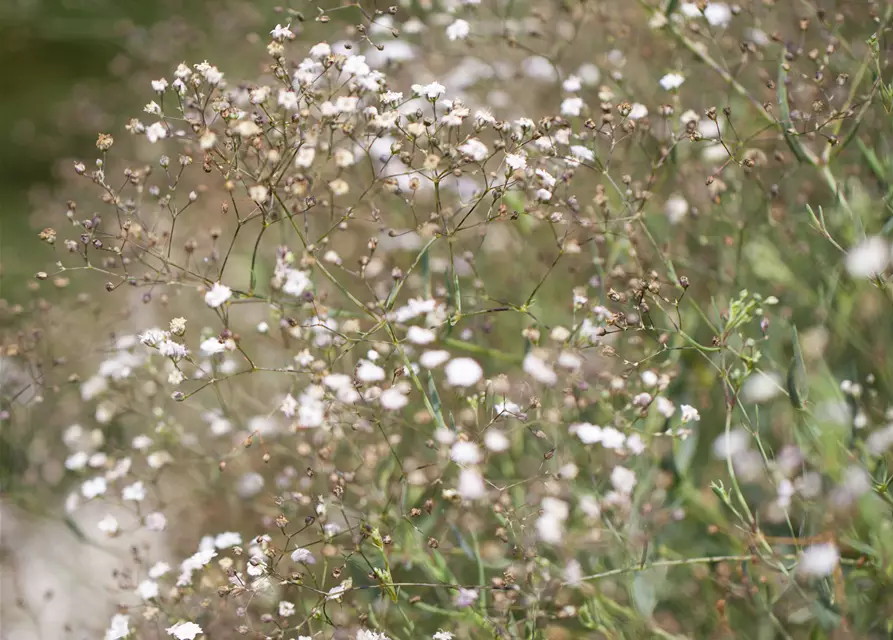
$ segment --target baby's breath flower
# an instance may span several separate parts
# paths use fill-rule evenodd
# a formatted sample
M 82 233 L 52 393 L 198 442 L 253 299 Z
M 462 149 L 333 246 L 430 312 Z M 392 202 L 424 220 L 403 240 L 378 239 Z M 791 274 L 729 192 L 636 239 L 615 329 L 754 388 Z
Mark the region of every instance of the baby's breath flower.
M 446 32 L 448 39 L 452 41 L 465 39 L 470 35 L 470 26 L 468 22 L 462 19 L 458 19 L 447 27 Z
M 290 24 L 283 27 L 278 23 L 275 28 L 270 31 L 270 34 L 273 40 L 281 42 L 285 40 L 294 38 L 294 33 L 290 29 Z
M 444 94 L 446 90 L 444 86 L 435 81 L 426 85 L 416 84 L 412 85 L 412 90 L 415 95 L 421 96 L 426 98 L 430 101 L 435 101 Z
M 194 622 L 180 622 L 168 628 L 167 627 L 166 632 L 179 640 L 194 640 L 197 636 L 202 634 L 203 632 L 202 628 Z
M 464 387 L 468 387 L 477 383 L 483 376 L 483 371 L 480 365 L 473 359 L 466 357 L 460 357 L 452 360 L 446 365 L 445 370 L 447 381 L 451 386 Z
M 694 421 L 700 421 L 700 416 L 698 410 L 692 406 L 683 404 L 681 407 L 681 413 L 682 411 L 681 420 L 682 424 Z
M 840 559 L 840 554 L 838 549 L 833 543 L 825 543 L 811 545 L 805 548 L 801 553 L 798 565 L 798 571 L 808 576 L 821 577 L 827 576 L 832 574 L 838 566 Z
M 685 79 L 681 74 L 675 73 L 669 73 L 660 78 L 660 85 L 664 90 L 669 91 L 677 89 L 684 83 Z
M 219 282 L 215 282 L 210 289 L 205 295 L 205 303 L 212 308 L 217 308 L 224 304 L 228 300 L 232 297 L 232 290 L 228 287 Z
M 117 614 L 112 617 L 110 625 L 105 634 L 104 640 L 119 640 L 127 637 L 130 633 L 129 616 L 122 614 Z

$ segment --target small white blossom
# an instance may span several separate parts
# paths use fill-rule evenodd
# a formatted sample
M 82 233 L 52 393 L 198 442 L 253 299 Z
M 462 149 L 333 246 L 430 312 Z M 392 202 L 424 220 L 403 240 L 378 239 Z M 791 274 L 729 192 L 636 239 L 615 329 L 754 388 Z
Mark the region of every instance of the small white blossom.
M 480 472 L 475 468 L 463 468 L 460 472 L 457 490 L 459 495 L 466 500 L 477 500 L 483 498 L 486 494 L 486 486 L 483 478 Z
M 546 385 L 551 386 L 557 383 L 558 378 L 555 372 L 543 359 L 531 352 L 524 358 L 522 366 L 525 372 L 539 382 Z
M 483 371 L 480 365 L 473 359 L 466 357 L 460 357 L 452 360 L 446 365 L 445 370 L 447 381 L 451 386 L 468 387 L 473 385 L 480 381 L 483 376 Z
M 162 122 L 155 122 L 145 129 L 146 136 L 150 143 L 155 143 L 159 140 L 166 138 L 168 133 L 167 129 Z
M 296 548 L 291 554 L 291 560 L 297 563 L 301 563 L 309 565 L 315 564 L 316 561 L 313 555 L 309 550 L 302 548 Z
M 119 640 L 125 638 L 130 634 L 129 617 L 123 614 L 115 614 L 112 619 L 110 625 L 105 634 L 105 640 Z
M 458 19 L 448 26 L 446 30 L 446 34 L 449 40 L 453 41 L 458 40 L 462 40 L 468 37 L 470 33 L 470 26 L 468 22 L 462 19 Z
M 216 308 L 219 307 L 232 297 L 232 290 L 222 283 L 216 282 L 205 295 L 205 301 L 208 306 L 212 308 Z
M 660 84 L 663 89 L 669 91 L 677 89 L 685 82 L 685 77 L 677 73 L 669 73 L 660 78 Z
M 526 157 L 520 154 L 507 153 L 506 156 L 505 161 L 509 168 L 513 171 L 524 170 L 527 166 L 527 161 Z
M 445 92 L 446 90 L 444 86 L 437 82 L 433 82 L 426 85 L 415 84 L 411 87 L 414 93 L 417 95 L 425 97 L 430 101 L 434 101 L 441 97 Z
M 117 519 L 112 514 L 107 514 L 97 525 L 102 532 L 110 536 L 116 535 L 119 531 L 119 524 Z
M 278 23 L 275 28 L 270 31 L 270 35 L 272 36 L 273 40 L 281 42 L 281 41 L 292 38 L 294 37 L 294 33 L 290 30 L 290 24 L 283 27 Z
M 689 405 L 682 405 L 681 408 L 682 415 L 681 416 L 681 420 L 682 424 L 686 424 L 693 421 L 699 421 L 700 417 L 699 413 L 696 408 Z
M 463 465 L 471 465 L 479 463 L 482 458 L 479 447 L 474 443 L 462 440 L 458 440 L 453 445 L 450 452 L 451 459 L 458 464 Z
M 315 45 L 311 48 L 309 53 L 311 57 L 317 59 L 321 59 L 331 55 L 332 52 L 329 43 L 322 42 Z
M 798 571 L 810 576 L 820 577 L 827 576 L 833 573 L 839 564 L 840 558 L 839 550 L 834 544 L 828 543 L 818 544 L 807 546 L 801 554 L 798 566 Z
M 846 268 L 850 275 L 856 278 L 872 278 L 885 271 L 890 264 L 891 256 L 891 245 L 880 236 L 872 236 L 864 240 L 848 252 L 845 262 Z
M 166 632 L 179 640 L 194 640 L 197 636 L 202 634 L 203 632 L 202 628 L 197 624 L 193 622 L 180 622 L 166 629 Z
M 621 494 L 630 495 L 635 487 L 637 480 L 634 472 L 622 466 L 617 466 L 612 470 L 611 477 L 611 482 L 615 489 Z

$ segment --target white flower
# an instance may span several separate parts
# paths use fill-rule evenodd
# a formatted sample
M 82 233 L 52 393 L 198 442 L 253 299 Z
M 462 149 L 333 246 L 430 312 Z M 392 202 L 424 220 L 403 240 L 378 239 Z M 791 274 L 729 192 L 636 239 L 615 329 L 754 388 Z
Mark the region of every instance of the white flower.
M 777 396 L 782 392 L 782 383 L 781 376 L 774 372 L 763 372 L 759 371 L 753 373 L 745 379 L 741 391 L 742 399 L 746 402 L 750 402 L 759 404 L 768 402 Z
M 616 490 L 622 494 L 630 495 L 637 482 L 637 480 L 634 472 L 622 466 L 617 466 L 612 470 L 611 477 L 611 483 Z
M 291 554 L 291 560 L 294 562 L 310 565 L 315 564 L 316 561 L 313 555 L 309 550 L 302 548 L 296 548 Z
M 91 499 L 103 494 L 107 491 L 107 483 L 104 477 L 99 476 L 84 482 L 81 487 L 81 492 L 84 497 L 88 499 Z
M 351 55 L 345 62 L 343 66 L 344 73 L 362 78 L 367 76 L 372 72 L 369 66 L 366 62 L 365 56 Z
M 165 515 L 157 511 L 146 515 L 145 520 L 145 525 L 148 530 L 156 532 L 164 531 L 167 523 Z
M 129 616 L 121 614 L 115 614 L 112 619 L 110 625 L 105 634 L 105 640 L 118 640 L 126 637 L 130 634 L 129 621 Z
M 180 622 L 166 629 L 166 631 L 169 635 L 173 636 L 179 640 L 194 640 L 195 637 L 203 633 L 202 628 L 194 622 Z
M 716 3 L 708 2 L 704 10 L 704 17 L 711 26 L 726 27 L 731 20 L 732 16 L 732 12 L 728 5 L 721 3 Z
M 145 129 L 146 136 L 150 143 L 156 143 L 158 140 L 166 138 L 168 132 L 166 127 L 160 122 L 155 122 Z
M 468 22 L 462 19 L 458 19 L 446 28 L 446 34 L 448 39 L 452 41 L 465 39 L 470 35 L 470 26 Z
M 648 115 L 648 110 L 646 106 L 640 103 L 635 103 L 631 105 L 631 109 L 627 117 L 632 120 L 636 120 L 644 118 Z
M 298 403 L 296 399 L 289 393 L 282 401 L 280 405 L 280 411 L 288 417 L 294 417 L 295 414 L 298 408 Z
M 679 88 L 685 80 L 684 76 L 677 73 L 668 73 L 661 78 L 659 82 L 663 89 L 669 91 Z
M 685 216 L 688 213 L 689 205 L 686 199 L 679 195 L 672 195 L 667 201 L 665 205 L 665 213 L 670 223 L 675 224 L 679 223 Z
M 536 526 L 537 534 L 540 540 L 548 544 L 559 544 L 562 540 L 564 536 L 564 522 L 558 518 L 553 514 L 545 513 L 536 520 Z
M 300 168 L 307 168 L 311 166 L 315 158 L 316 150 L 312 147 L 302 147 L 295 156 L 295 165 Z
M 169 572 L 171 568 L 170 565 L 162 561 L 156 563 L 149 569 L 148 574 L 149 578 L 153 579 L 157 579 L 163 576 Z
M 467 387 L 474 385 L 483 378 L 483 371 L 480 365 L 473 359 L 466 357 L 452 359 L 445 367 L 445 371 L 448 384 L 452 386 Z
M 148 579 L 140 582 L 136 590 L 137 594 L 144 600 L 150 600 L 158 596 L 160 592 L 158 582 Z
M 650 370 L 644 370 L 640 375 L 642 381 L 645 386 L 650 388 L 656 386 L 658 383 L 658 376 L 654 371 Z
M 563 90 L 571 93 L 579 91 L 582 89 L 582 82 L 579 76 L 572 75 L 565 79 L 562 85 Z
M 311 57 L 317 59 L 321 59 L 331 55 L 331 46 L 327 43 L 323 42 L 315 45 L 311 48 L 309 53 Z
M 510 444 L 508 438 L 499 430 L 491 428 L 486 433 L 484 437 L 484 444 L 490 451 L 497 452 L 501 452 L 507 450 Z
M 603 431 L 602 427 L 588 423 L 578 423 L 569 426 L 569 432 L 574 433 L 585 444 L 592 444 L 601 442 L 603 435 Z
M 579 97 L 571 97 L 564 100 L 563 101 L 560 108 L 562 116 L 580 116 L 584 103 L 583 99 Z
M 669 400 L 662 396 L 656 398 L 655 404 L 659 413 L 668 419 L 674 415 L 676 410 L 675 405 Z
M 505 160 L 506 163 L 512 171 L 522 170 L 526 168 L 527 164 L 527 160 L 526 157 L 520 154 L 507 153 Z
M 699 413 L 696 408 L 689 405 L 681 405 L 681 413 L 682 411 L 681 419 L 682 425 L 692 421 L 699 421 L 700 417 Z
M 449 352 L 444 350 L 434 350 L 430 351 L 427 351 L 422 354 L 419 359 L 419 364 L 426 369 L 433 369 L 438 367 L 447 361 L 450 356 Z
M 213 355 L 221 353 L 226 350 L 226 344 L 214 336 L 203 341 L 200 346 L 200 350 L 202 354 L 209 357 Z
M 384 369 L 367 360 L 361 360 L 357 369 L 356 374 L 357 378 L 362 382 L 367 383 L 372 382 L 376 382 L 384 380 L 386 376 Z
M 473 605 L 477 601 L 479 593 L 474 589 L 460 588 L 455 598 L 454 603 L 456 607 L 463 608 Z
M 163 93 L 169 85 L 166 79 L 162 78 L 160 79 L 151 81 L 151 86 L 154 91 L 159 93 Z
M 482 476 L 476 468 L 464 468 L 460 471 L 457 492 L 464 500 L 476 500 L 482 498 L 486 495 L 486 487 Z
M 411 88 L 416 95 L 425 96 L 428 100 L 432 101 L 436 100 L 444 94 L 446 90 L 444 86 L 436 81 L 426 85 L 414 84 Z
M 284 601 L 280 601 L 278 607 L 278 612 L 279 616 L 284 617 L 288 617 L 294 614 L 296 610 L 295 606 L 292 602 Z
M 454 636 L 451 632 L 447 631 L 439 630 L 432 636 L 432 640 L 453 640 Z
M 116 518 L 110 514 L 106 514 L 103 518 L 97 525 L 100 530 L 109 536 L 113 536 L 119 532 L 119 524 Z
M 436 335 L 434 331 L 424 328 L 416 326 L 410 326 L 407 332 L 407 339 L 413 343 L 423 345 L 429 344 L 435 340 L 436 340 Z
M 280 89 L 278 95 L 278 105 L 289 111 L 293 111 L 298 110 L 299 102 L 297 94 L 291 90 Z
M 256 185 L 248 188 L 248 193 L 249 197 L 254 201 L 260 203 L 264 202 L 268 199 L 269 191 L 267 187 L 263 185 Z
M 212 308 L 220 307 L 220 306 L 232 297 L 232 290 L 228 287 L 217 281 L 205 295 L 205 301 L 208 306 Z
M 557 383 L 557 375 L 553 369 L 543 360 L 532 352 L 524 358 L 522 366 L 524 371 L 540 383 L 551 386 Z
M 147 493 L 144 485 L 142 481 L 138 481 L 126 487 L 122 491 L 122 499 L 128 501 L 141 501 L 145 499 Z
M 282 41 L 294 37 L 294 33 L 290 29 L 290 24 L 283 27 L 278 23 L 275 28 L 269 32 L 274 41 Z
M 489 151 L 486 145 L 476 138 L 471 138 L 457 148 L 458 150 L 464 154 L 470 157 L 477 162 L 480 162 L 487 158 Z
M 382 392 L 379 400 L 383 408 L 390 410 L 400 410 L 408 404 L 408 399 L 399 389 L 392 387 Z
M 242 535 L 236 531 L 225 531 L 222 533 L 218 533 L 214 538 L 214 546 L 218 549 L 228 549 L 242 544 Z
M 889 266 L 891 255 L 890 245 L 880 236 L 872 236 L 864 240 L 848 252 L 845 262 L 847 271 L 855 278 L 872 278 L 881 273 Z
M 458 440 L 452 446 L 450 454 L 451 459 L 458 464 L 463 465 L 471 465 L 479 463 L 482 458 L 479 447 L 474 443 L 462 440 Z
M 188 349 L 183 345 L 166 337 L 157 347 L 160 353 L 165 356 L 176 360 L 188 356 Z
M 712 447 L 714 456 L 720 460 L 724 460 L 737 457 L 740 454 L 748 450 L 750 437 L 748 433 L 743 429 L 738 428 L 722 434 L 715 440 Z
M 582 161 L 591 162 L 595 161 L 595 155 L 593 151 L 586 147 L 581 145 L 572 145 L 570 149 L 572 159 L 578 162 Z
M 840 556 L 838 548 L 834 545 L 830 543 L 818 544 L 808 546 L 801 554 L 798 566 L 798 570 L 806 575 L 819 577 L 831 575 L 839 564 Z
M 301 296 L 311 285 L 311 281 L 307 273 L 304 271 L 293 269 L 286 270 L 286 280 L 282 287 L 282 291 L 287 294 L 296 297 Z

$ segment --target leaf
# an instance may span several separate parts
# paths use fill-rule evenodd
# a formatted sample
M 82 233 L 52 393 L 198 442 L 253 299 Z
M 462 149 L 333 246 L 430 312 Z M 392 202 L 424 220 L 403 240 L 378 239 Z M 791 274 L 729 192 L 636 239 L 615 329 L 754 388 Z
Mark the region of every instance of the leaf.
M 808 396 L 807 374 L 797 333 L 796 326 L 792 326 L 793 357 L 787 373 L 787 386 L 790 397 L 791 404 L 798 409 L 803 409 Z
M 640 572 L 635 575 L 632 585 L 632 596 L 633 602 L 637 610 L 645 617 L 651 618 L 658 602 L 656 586 L 655 585 L 655 576 L 650 572 Z
M 682 440 L 674 439 L 673 446 L 673 455 L 674 465 L 679 476 L 685 478 L 697 449 L 697 432 L 694 432 L 686 438 Z
M 375 568 L 376 577 L 379 579 L 388 595 L 393 602 L 397 602 L 397 593 L 395 588 L 393 585 L 393 581 L 391 573 L 388 568 L 383 569 L 379 568 Z
M 438 426 L 446 429 L 446 424 L 442 412 L 442 403 L 433 377 L 429 371 L 427 385 L 429 398 L 435 415 L 438 421 Z
M 786 62 L 783 55 L 780 61 L 777 82 L 777 97 L 781 118 L 779 123 L 786 142 L 796 158 L 801 162 L 816 166 L 816 158 L 802 144 L 792 122 L 786 84 L 787 75 Z

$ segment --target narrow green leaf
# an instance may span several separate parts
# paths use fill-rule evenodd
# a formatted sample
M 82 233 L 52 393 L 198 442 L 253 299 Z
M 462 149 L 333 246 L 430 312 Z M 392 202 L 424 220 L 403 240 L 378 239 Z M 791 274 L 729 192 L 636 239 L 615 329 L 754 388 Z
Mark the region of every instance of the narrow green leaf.
M 791 403 L 795 408 L 800 409 L 804 408 L 808 395 L 807 374 L 797 333 L 796 326 L 792 326 L 792 337 L 793 357 L 787 373 L 787 385 Z
M 815 158 L 802 144 L 793 126 L 788 99 L 786 80 L 787 76 L 786 63 L 784 57 L 782 56 L 779 66 L 777 82 L 777 100 L 781 117 L 779 123 L 786 142 L 798 161 L 813 165 L 816 164 Z

